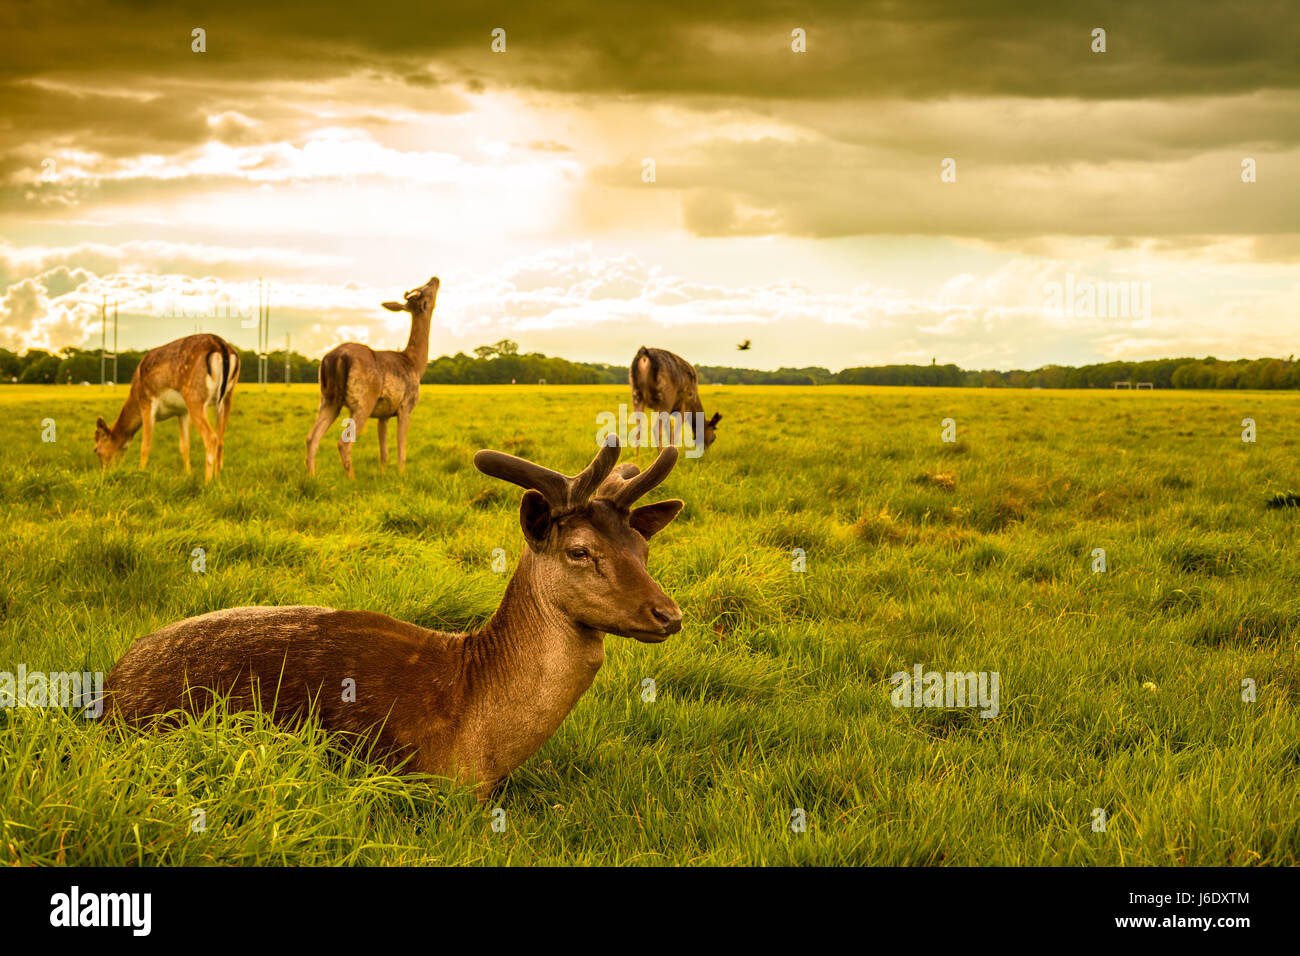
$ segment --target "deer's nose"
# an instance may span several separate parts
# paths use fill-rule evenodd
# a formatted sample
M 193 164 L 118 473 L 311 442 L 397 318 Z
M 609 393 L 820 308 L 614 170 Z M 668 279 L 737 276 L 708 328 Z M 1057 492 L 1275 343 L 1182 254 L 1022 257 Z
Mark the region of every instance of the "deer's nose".
M 680 608 L 675 604 L 664 606 L 654 606 L 651 610 L 652 616 L 661 629 L 667 634 L 675 634 L 681 630 L 682 620 L 682 614 Z

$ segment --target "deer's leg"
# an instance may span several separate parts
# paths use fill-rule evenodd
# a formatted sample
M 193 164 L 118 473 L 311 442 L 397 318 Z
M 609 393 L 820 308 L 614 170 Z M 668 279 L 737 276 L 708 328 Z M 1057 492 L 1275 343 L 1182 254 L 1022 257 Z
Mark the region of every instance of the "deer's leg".
M 217 463 L 217 469 L 218 475 L 224 466 L 224 436 L 233 405 L 233 391 L 229 391 L 223 400 L 217 407 L 217 436 L 218 440 Z
M 141 452 L 140 471 L 146 469 L 150 453 L 154 421 L 154 411 L 152 403 L 141 402 Z
M 398 410 L 397 433 L 398 463 L 399 473 L 404 473 L 406 458 L 407 437 L 412 410 L 404 408 Z
M 315 475 L 315 460 L 319 444 L 323 436 L 335 420 L 341 409 L 341 405 L 333 405 L 322 397 L 316 420 L 307 439 L 307 455 L 306 460 L 308 475 Z
M 379 458 L 382 471 L 388 460 L 387 441 L 387 434 L 388 418 L 379 418 L 377 421 L 377 430 L 379 450 Z
M 642 419 L 639 416 L 634 427 L 634 437 L 629 435 L 629 440 L 634 449 L 634 456 L 639 459 L 641 448 L 641 440 L 644 424 Z M 634 395 L 633 410 L 633 414 L 639 413 L 644 414 L 645 403 L 641 398 L 639 394 Z
M 190 421 L 188 413 L 178 417 L 179 431 L 179 449 L 184 471 L 187 475 L 191 473 L 190 448 Z
M 187 405 L 189 416 L 198 429 L 204 444 L 205 452 L 205 482 L 212 480 L 216 469 L 217 455 L 217 436 L 206 414 L 206 406 L 200 401 L 189 401 Z
M 354 407 L 349 407 L 350 416 L 354 423 L 354 430 L 353 441 L 345 441 L 342 435 L 339 441 L 338 448 L 347 478 L 355 478 L 352 460 L 352 446 L 361 439 L 365 423 L 373 410 L 374 402 L 363 404 L 359 404 Z
M 692 448 L 698 442 L 702 442 L 703 438 L 702 431 L 698 436 L 695 431 L 696 418 L 693 411 L 687 407 L 682 409 L 679 415 L 680 420 L 678 426 L 678 445 L 684 447 L 686 442 L 686 432 L 689 427 L 692 435 Z

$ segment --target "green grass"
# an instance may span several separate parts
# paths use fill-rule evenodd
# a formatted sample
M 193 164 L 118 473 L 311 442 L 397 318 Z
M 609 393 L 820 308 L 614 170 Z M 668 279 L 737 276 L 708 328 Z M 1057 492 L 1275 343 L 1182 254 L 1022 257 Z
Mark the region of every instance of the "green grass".
M 684 497 L 686 512 L 653 542 L 650 570 L 685 611 L 684 631 L 660 646 L 607 637 L 607 664 L 560 730 L 487 807 L 442 782 L 394 777 L 337 748 L 316 728 L 286 733 L 257 715 L 203 716 L 168 734 L 117 733 L 53 709 L 0 711 L 0 862 L 53 864 L 378 863 L 1297 865 L 1300 857 L 1300 510 L 1265 506 L 1274 495 L 1300 489 L 1300 396 L 1274 393 L 1154 393 L 739 387 L 706 389 L 705 407 L 725 413 L 718 444 L 703 460 L 684 460 L 654 497 Z M 313 387 L 238 391 L 221 484 L 203 489 L 197 435 L 194 478 L 181 476 L 173 422 L 158 427 L 149 472 L 137 473 L 137 442 L 120 468 L 101 478 L 90 450 L 95 415 L 111 418 L 123 396 L 77 387 L 1 388 L 0 494 L 7 519 L 0 557 L 0 670 L 106 671 L 136 638 L 186 616 L 243 604 L 308 603 L 376 610 L 432 628 L 473 628 L 493 612 L 506 580 L 491 570 L 493 548 L 519 557 L 518 491 L 474 470 L 472 452 L 494 446 L 572 474 L 593 455 L 598 413 L 627 400 L 619 387 L 426 387 L 414 418 L 407 475 L 378 473 L 373 425 L 356 448 L 358 481 L 344 483 L 330 433 L 314 481 L 304 476 L 303 443 L 317 403 Z M 929 670 L 999 671 L 1002 712 L 992 720 L 967 711 L 891 707 L 889 675 L 920 662 Z M 955 418 L 959 442 L 940 442 L 940 421 Z M 1240 441 L 1242 418 L 1256 419 L 1258 443 Z M 1108 572 L 1092 573 L 1092 549 L 1106 549 Z M 58 442 L 41 442 L 42 419 L 55 419 Z M 206 549 L 207 573 L 190 571 L 195 547 Z M 807 811 L 807 832 L 791 832 L 794 807 Z M 642 702 L 643 678 L 655 679 L 658 699 Z M 506 831 L 492 831 L 493 807 L 506 810 Z M 1092 832 L 1095 807 L 1108 813 L 1106 832 Z M 806 551 L 806 572 L 792 572 L 793 549 Z M 1244 678 L 1255 681 L 1257 701 L 1242 702 Z

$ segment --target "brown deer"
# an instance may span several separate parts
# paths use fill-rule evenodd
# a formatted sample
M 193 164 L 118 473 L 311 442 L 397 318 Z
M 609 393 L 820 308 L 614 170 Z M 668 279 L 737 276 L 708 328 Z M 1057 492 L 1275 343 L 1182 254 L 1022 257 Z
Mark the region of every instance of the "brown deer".
M 699 396 L 696 370 L 689 362 L 674 353 L 661 349 L 642 346 L 636 354 L 629 370 L 629 381 L 632 392 L 634 413 L 650 408 L 651 440 L 656 445 L 664 445 L 662 431 L 670 415 L 675 415 L 682 421 L 690 420 L 694 439 L 706 449 L 716 440 L 716 427 L 722 416 L 716 413 L 706 421 L 702 403 Z M 641 431 L 642 423 L 638 419 L 634 437 L 628 438 L 638 456 L 642 442 Z M 683 424 L 678 426 L 680 432 L 685 433 Z
M 308 436 L 306 461 L 308 474 L 315 475 L 315 460 L 319 443 L 345 405 L 355 425 L 355 439 L 359 439 L 367 418 L 376 418 L 381 468 L 387 463 L 387 427 L 389 418 L 397 416 L 398 471 L 405 471 L 407 433 L 412 411 L 418 401 L 420 380 L 428 361 L 431 318 L 440 285 L 439 278 L 433 277 L 423 286 L 405 293 L 403 302 L 384 301 L 383 307 L 391 311 L 411 312 L 411 332 L 406 347 L 400 351 L 376 351 L 363 344 L 352 342 L 339 345 L 324 356 L 319 369 L 320 403 L 316 420 Z M 338 447 L 347 478 L 354 478 L 351 450 L 353 444 L 345 430 Z
M 620 449 L 613 438 L 580 475 L 569 477 L 499 451 L 478 451 L 473 463 L 484 473 L 524 487 L 519 516 L 526 545 L 496 613 L 482 629 L 469 633 L 439 633 L 371 611 L 343 611 L 322 607 L 246 607 L 210 613 L 178 622 L 137 640 L 107 676 L 105 715 L 135 723 L 179 720 L 178 709 L 198 713 L 212 705 L 212 691 L 227 695 L 232 709 L 260 707 L 281 724 L 293 725 L 312 712 L 326 729 L 351 734 L 373 745 L 371 753 L 399 771 L 453 777 L 476 784 L 480 800 L 543 745 L 591 684 L 604 659 L 604 634 L 611 633 L 654 644 L 681 630 L 682 612 L 647 573 L 648 540 L 676 517 L 684 502 L 671 499 L 633 509 L 634 502 L 664 480 L 677 461 L 677 448 L 667 447 L 644 473 L 630 462 L 614 468 Z
M 232 345 L 214 334 L 190 335 L 146 352 L 132 377 L 129 394 L 112 428 L 100 417 L 97 421 L 94 448 L 103 469 L 109 466 L 136 433 L 141 431 L 140 468 L 145 470 L 150 456 L 154 422 L 179 417 L 179 449 L 186 474 L 190 472 L 190 420 L 196 424 L 205 447 L 205 481 L 218 476 L 223 466 L 225 432 L 240 371 L 239 353 Z M 216 428 L 209 423 L 207 407 L 215 406 Z

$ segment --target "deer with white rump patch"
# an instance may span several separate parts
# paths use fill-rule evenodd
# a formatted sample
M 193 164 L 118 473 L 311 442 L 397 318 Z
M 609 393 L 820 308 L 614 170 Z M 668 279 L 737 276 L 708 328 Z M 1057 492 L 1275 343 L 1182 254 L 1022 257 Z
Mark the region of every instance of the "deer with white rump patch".
M 353 436 L 344 435 L 337 445 L 347 478 L 355 478 L 351 452 L 353 441 L 359 438 L 367 419 L 376 418 L 381 467 L 387 463 L 387 425 L 390 418 L 397 417 L 398 471 L 404 471 L 407 435 L 411 414 L 418 400 L 420 379 L 428 362 L 431 315 L 436 303 L 440 280 L 434 276 L 423 286 L 405 293 L 403 302 L 384 301 L 383 307 L 391 311 L 408 311 L 411 315 L 411 329 L 407 345 L 402 351 L 376 351 L 361 343 L 351 342 L 337 346 L 324 356 L 319 369 L 320 403 L 316 420 L 307 439 L 306 462 L 309 475 L 315 475 L 315 460 L 319 443 L 345 405 L 355 425 Z
M 677 461 L 677 448 L 667 447 L 644 473 L 631 462 L 615 467 L 620 451 L 613 437 L 583 472 L 572 478 L 501 452 L 481 450 L 473 460 L 481 472 L 525 487 L 519 517 L 526 545 L 496 613 L 482 629 L 468 633 L 436 632 L 377 613 L 313 607 L 245 607 L 192 617 L 137 640 L 107 676 L 105 714 L 136 723 L 212 706 L 212 690 L 228 696 L 232 710 L 259 706 L 279 723 L 298 723 L 311 711 L 326 729 L 362 736 L 387 765 L 404 771 L 452 777 L 476 784 L 480 800 L 543 745 L 592 683 L 605 658 L 604 634 L 613 633 L 651 644 L 680 631 L 682 612 L 647 573 L 648 540 L 677 516 L 684 502 L 674 499 L 634 508 L 635 502 L 665 479 Z
M 240 371 L 239 353 L 232 345 L 214 334 L 194 334 L 148 351 L 135 370 L 128 397 L 112 427 L 101 417 L 96 421 L 95 450 L 103 469 L 110 465 L 137 432 L 141 432 L 141 471 L 147 467 L 155 422 L 174 417 L 179 418 L 179 448 L 185 472 L 190 472 L 190 422 L 196 423 L 205 447 L 205 481 L 218 476 L 223 466 L 224 436 Z M 216 428 L 208 421 L 207 407 L 215 407 Z

